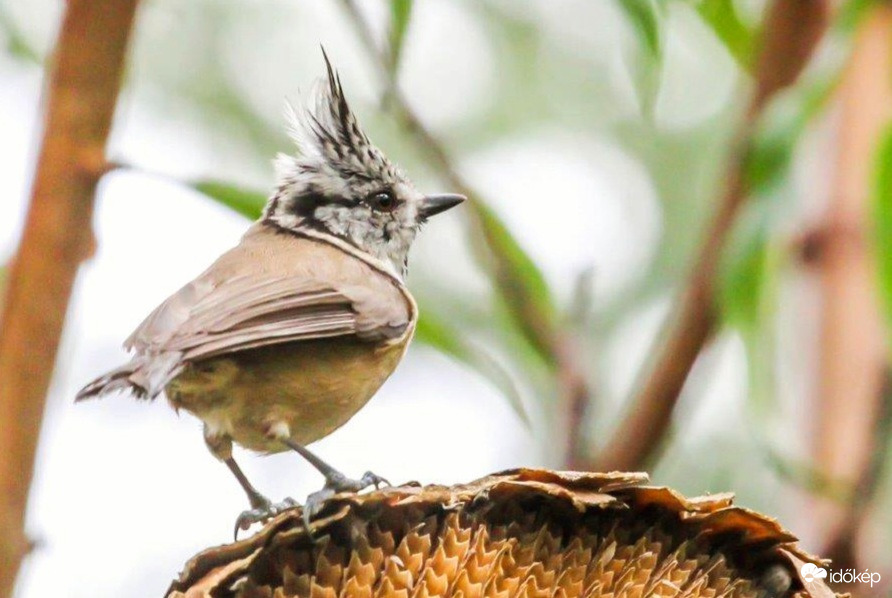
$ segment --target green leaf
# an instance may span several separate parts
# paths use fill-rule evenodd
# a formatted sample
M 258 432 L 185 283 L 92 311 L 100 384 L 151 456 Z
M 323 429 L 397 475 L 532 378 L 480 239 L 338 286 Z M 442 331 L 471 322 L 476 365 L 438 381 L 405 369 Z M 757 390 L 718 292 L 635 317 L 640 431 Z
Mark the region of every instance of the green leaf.
M 774 324 L 771 315 L 776 313 L 777 292 L 783 254 L 771 242 L 772 210 L 776 203 L 773 197 L 762 197 L 748 203 L 723 253 L 717 295 L 723 324 L 734 327 L 745 345 L 749 391 L 748 398 L 752 413 L 763 418 L 777 413 L 775 385 L 775 343 Z
M 747 330 L 753 330 L 758 323 L 762 304 L 763 295 L 768 285 L 769 273 L 769 220 L 767 211 L 760 206 L 755 206 L 760 213 L 747 213 L 723 253 L 723 264 L 720 274 L 719 302 L 723 318 L 726 323 Z
M 558 319 L 554 300 L 544 275 L 496 213 L 487 205 L 479 201 L 474 201 L 472 207 L 479 221 L 483 239 L 490 251 L 492 259 L 491 270 L 494 281 L 512 317 L 526 338 L 547 362 L 554 363 L 553 351 Z
M 393 73 L 398 70 L 399 62 L 406 33 L 408 29 L 413 4 L 413 0 L 391 0 L 390 4 L 391 20 L 390 25 L 389 48 L 389 54 L 390 68 Z
M 751 189 L 755 192 L 767 193 L 776 185 L 782 181 L 790 166 L 794 148 L 799 137 L 798 123 L 788 119 L 767 127 L 755 136 L 746 158 L 746 175 Z
M 223 205 L 252 220 L 259 218 L 267 199 L 267 195 L 262 193 L 226 183 L 212 180 L 203 180 L 187 183 L 187 185 Z
M 873 233 L 875 248 L 874 253 L 877 260 L 877 270 L 879 281 L 879 290 L 884 314 L 888 323 L 892 325 L 892 127 L 885 132 L 877 150 L 875 162 L 875 173 L 872 196 L 872 211 Z
M 661 25 L 663 0 L 618 0 L 620 6 L 637 33 L 644 51 L 634 56 L 632 75 L 642 112 L 648 118 L 652 116 L 660 84 L 660 78 L 662 67 L 663 34 Z
M 855 489 L 851 483 L 831 476 L 811 464 L 785 456 L 767 445 L 761 447 L 766 464 L 781 478 L 812 494 L 820 496 L 841 504 L 848 504 L 851 500 Z
M 509 404 L 522 421 L 529 427 L 531 423 L 525 409 L 520 392 L 511 375 L 502 365 L 480 347 L 468 342 L 454 329 L 432 315 L 429 308 L 423 309 L 416 330 L 414 338 L 469 366 L 494 384 L 506 398 Z
M 6 51 L 12 56 L 18 59 L 35 64 L 42 64 L 43 60 L 40 54 L 22 32 L 5 9 L 0 9 L 0 31 L 5 37 Z
M 749 70 L 752 65 L 756 38 L 754 30 L 741 21 L 735 7 L 734 0 L 701 0 L 697 5 L 697 10 L 701 17 L 710 27 L 729 52 L 744 70 Z
M 869 10 L 879 4 L 881 0 L 849 0 L 842 3 L 837 12 L 835 22 L 835 27 L 845 32 L 850 34 L 855 31 L 862 18 L 867 14 Z
M 834 68 L 815 79 L 784 93 L 770 105 L 752 141 L 746 157 L 746 174 L 751 193 L 756 194 L 765 194 L 770 192 L 782 182 L 789 170 L 795 148 L 812 119 L 824 109 L 839 80 L 840 69 Z
M 652 56 L 657 57 L 662 53 L 662 37 L 660 23 L 659 6 L 657 0 L 619 0 L 619 4 L 634 27 Z

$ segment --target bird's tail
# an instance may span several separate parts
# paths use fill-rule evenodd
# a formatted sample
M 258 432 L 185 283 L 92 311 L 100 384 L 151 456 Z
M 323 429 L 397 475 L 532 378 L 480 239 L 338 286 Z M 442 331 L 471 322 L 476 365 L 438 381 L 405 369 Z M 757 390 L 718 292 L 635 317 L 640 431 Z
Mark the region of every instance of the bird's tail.
M 138 398 L 148 398 L 148 392 L 146 388 L 134 380 L 134 375 L 140 370 L 141 364 L 138 360 L 134 360 L 108 372 L 89 383 L 78 392 L 75 399 L 76 402 L 98 397 L 114 391 L 130 391 Z
M 180 353 L 174 352 L 167 352 L 157 354 L 136 356 L 129 362 L 101 376 L 88 384 L 77 393 L 76 402 L 100 396 L 115 391 L 130 391 L 136 398 L 151 400 L 161 393 L 170 380 L 182 371 L 183 367 Z

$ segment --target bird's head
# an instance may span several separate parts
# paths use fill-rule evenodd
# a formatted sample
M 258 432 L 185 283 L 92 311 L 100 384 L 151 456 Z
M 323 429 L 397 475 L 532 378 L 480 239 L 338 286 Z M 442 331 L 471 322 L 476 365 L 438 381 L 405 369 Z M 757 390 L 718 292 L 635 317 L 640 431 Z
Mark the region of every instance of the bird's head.
M 304 109 L 289 109 L 291 133 L 300 150 L 297 156 L 280 154 L 276 161 L 278 187 L 265 208 L 264 219 L 284 229 L 298 232 L 311 230 L 336 237 L 373 256 L 392 265 L 395 270 L 405 276 L 409 249 L 418 231 L 428 218 L 461 203 L 465 197 L 458 195 L 425 195 L 416 190 L 409 180 L 368 138 L 346 101 L 339 77 L 334 71 L 326 55 L 327 81 L 317 87 L 314 107 Z

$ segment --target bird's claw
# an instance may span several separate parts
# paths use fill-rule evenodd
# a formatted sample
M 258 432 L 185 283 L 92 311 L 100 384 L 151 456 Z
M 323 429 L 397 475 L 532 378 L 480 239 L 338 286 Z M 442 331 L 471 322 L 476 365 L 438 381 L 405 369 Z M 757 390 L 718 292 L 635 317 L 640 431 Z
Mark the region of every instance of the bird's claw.
M 377 490 L 382 486 L 391 486 L 391 483 L 386 479 L 368 470 L 361 478 L 360 483 L 363 484 L 363 488 L 374 486 Z
M 300 506 L 293 498 L 285 498 L 282 502 L 276 503 L 266 502 L 266 503 L 243 512 L 239 515 L 236 521 L 234 531 L 234 537 L 237 542 L 239 530 L 246 531 L 253 525 L 257 523 L 263 523 L 277 515 L 289 509 Z
M 322 489 L 311 494 L 307 498 L 302 510 L 302 517 L 304 525 L 307 531 L 310 532 L 310 525 L 312 518 L 316 516 L 321 510 L 325 502 L 337 493 L 337 491 L 326 486 Z
M 391 486 L 390 481 L 368 470 L 359 480 L 352 479 L 339 472 L 334 472 L 327 476 L 325 486 L 320 490 L 309 495 L 303 508 L 302 514 L 304 525 L 309 530 L 311 521 L 322 509 L 325 502 L 336 494 L 344 492 L 359 492 L 370 487 L 378 488 L 384 485 Z

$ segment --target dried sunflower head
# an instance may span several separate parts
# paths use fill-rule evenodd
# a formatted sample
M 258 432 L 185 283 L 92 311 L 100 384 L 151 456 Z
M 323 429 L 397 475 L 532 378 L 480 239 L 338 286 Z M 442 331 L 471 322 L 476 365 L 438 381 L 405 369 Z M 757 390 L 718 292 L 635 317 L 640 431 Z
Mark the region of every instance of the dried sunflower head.
M 687 499 L 667 488 L 643 486 L 645 474 L 586 474 L 524 469 L 495 474 L 469 484 L 451 487 L 407 485 L 360 495 L 341 495 L 329 500 L 309 531 L 303 527 L 299 509 L 280 515 L 250 539 L 204 551 L 192 559 L 167 593 L 170 598 L 235 596 L 240 598 L 331 597 L 576 597 L 724 597 L 835 596 L 822 580 L 806 583 L 798 573 L 805 563 L 825 564 L 799 550 L 792 535 L 771 519 L 731 504 L 731 495 L 723 494 Z

